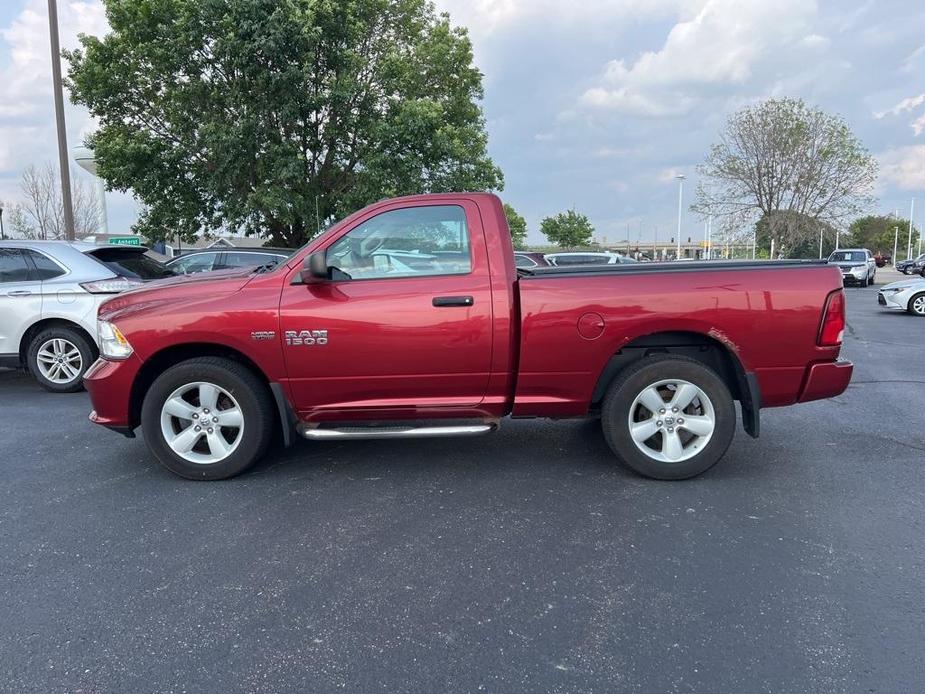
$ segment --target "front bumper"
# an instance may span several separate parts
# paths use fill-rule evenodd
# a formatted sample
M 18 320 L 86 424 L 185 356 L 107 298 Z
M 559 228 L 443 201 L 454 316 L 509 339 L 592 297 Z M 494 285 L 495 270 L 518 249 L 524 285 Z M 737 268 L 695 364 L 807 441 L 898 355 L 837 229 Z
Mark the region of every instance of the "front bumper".
M 88 370 L 84 377 L 84 385 L 90 396 L 93 409 L 89 417 L 91 421 L 129 436 L 137 425 L 133 420 L 133 414 L 131 410 L 131 395 L 132 387 L 141 365 L 140 359 L 134 354 L 127 359 L 120 361 L 111 361 L 100 358 Z
M 899 300 L 900 295 L 905 295 L 905 292 L 885 292 L 881 290 L 878 294 L 878 304 L 885 308 L 902 311 L 906 310 L 906 305 L 907 299 Z
M 861 283 L 867 276 L 867 271 L 862 271 L 860 272 L 842 272 L 843 280 L 846 283 Z
M 812 364 L 808 368 L 804 385 L 797 402 L 806 402 L 834 397 L 844 392 L 848 386 L 853 372 L 853 364 L 849 361 L 840 359 L 833 362 L 824 362 Z

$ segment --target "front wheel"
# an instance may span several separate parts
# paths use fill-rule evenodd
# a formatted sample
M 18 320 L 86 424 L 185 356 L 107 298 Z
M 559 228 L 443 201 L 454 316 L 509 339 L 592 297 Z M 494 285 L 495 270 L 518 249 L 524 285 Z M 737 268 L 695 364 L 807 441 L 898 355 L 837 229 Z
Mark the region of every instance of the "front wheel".
M 157 378 L 147 392 L 142 406 L 141 421 L 146 443 L 159 462 L 179 476 L 197 480 L 214 480 L 230 478 L 247 470 L 263 455 L 271 439 L 274 416 L 273 402 L 266 384 L 249 369 L 234 361 L 212 357 L 190 359 L 171 367 Z
M 919 317 L 925 317 L 925 293 L 920 293 L 913 296 L 910 300 L 907 307 L 908 312 Z
M 735 427 L 735 407 L 728 387 L 714 371 L 700 362 L 683 356 L 660 354 L 647 357 L 627 368 L 609 388 L 602 407 L 602 426 L 606 441 L 618 458 L 635 471 L 647 477 L 666 480 L 686 479 L 700 474 L 719 462 L 733 439 Z

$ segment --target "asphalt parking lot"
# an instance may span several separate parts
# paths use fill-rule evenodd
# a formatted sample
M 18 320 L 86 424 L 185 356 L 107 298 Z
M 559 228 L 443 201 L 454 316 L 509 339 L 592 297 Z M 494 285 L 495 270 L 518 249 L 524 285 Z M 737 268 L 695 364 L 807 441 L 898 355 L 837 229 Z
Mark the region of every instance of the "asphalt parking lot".
M 856 363 L 854 382 L 841 398 L 763 413 L 761 440 L 738 433 L 725 461 L 701 478 L 676 484 L 641 479 L 614 464 L 595 422 L 507 422 L 494 437 L 466 440 L 319 443 L 298 442 L 238 480 L 199 484 L 174 477 L 151 460 L 141 440 L 128 440 L 87 423 L 88 396 L 46 394 L 22 374 L 0 374 L 0 689 L 11 692 L 352 691 L 905 692 L 925 689 L 925 426 L 925 320 L 879 310 L 874 288 L 848 290 L 849 327 L 844 354 Z

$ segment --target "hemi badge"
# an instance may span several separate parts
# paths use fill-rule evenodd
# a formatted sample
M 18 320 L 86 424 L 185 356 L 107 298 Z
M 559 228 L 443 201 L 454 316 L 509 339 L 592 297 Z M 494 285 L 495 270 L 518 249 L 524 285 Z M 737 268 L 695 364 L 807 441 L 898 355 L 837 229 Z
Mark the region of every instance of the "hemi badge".
M 251 333 L 252 339 L 256 341 L 262 341 L 271 340 L 275 338 L 275 331 L 255 331 Z

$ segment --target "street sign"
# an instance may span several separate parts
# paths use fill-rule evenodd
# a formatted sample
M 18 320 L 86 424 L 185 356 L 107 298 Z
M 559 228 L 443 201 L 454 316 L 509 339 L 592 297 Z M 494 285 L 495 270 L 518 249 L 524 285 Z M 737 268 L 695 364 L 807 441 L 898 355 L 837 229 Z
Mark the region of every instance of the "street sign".
M 125 236 L 123 237 L 109 237 L 108 243 L 112 245 L 139 246 L 142 244 L 139 236 Z

